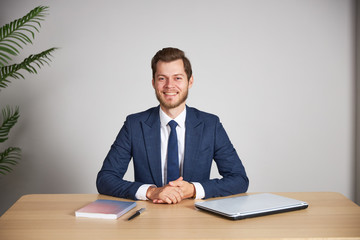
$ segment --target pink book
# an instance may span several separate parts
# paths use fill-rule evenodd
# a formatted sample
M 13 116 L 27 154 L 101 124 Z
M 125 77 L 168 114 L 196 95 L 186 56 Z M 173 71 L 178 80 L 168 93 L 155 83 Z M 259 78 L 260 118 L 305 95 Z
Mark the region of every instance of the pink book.
M 95 201 L 76 211 L 75 214 L 76 217 L 101 218 L 106 219 L 116 219 L 130 210 L 136 206 L 136 202 L 119 201 L 113 200 L 112 200 L 99 199 Z

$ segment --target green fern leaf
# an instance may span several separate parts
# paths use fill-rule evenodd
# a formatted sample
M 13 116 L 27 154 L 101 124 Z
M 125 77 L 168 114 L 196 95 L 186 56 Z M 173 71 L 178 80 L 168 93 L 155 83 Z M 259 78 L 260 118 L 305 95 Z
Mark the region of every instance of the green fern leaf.
M 2 61 L 6 63 L 8 63 L 8 60 L 11 60 L 11 58 L 4 54 L 0 52 L 0 61 Z
M 21 149 L 17 147 L 9 147 L 9 148 L 4 151 L 5 152 L 0 153 L 0 174 L 6 175 L 6 172 L 11 172 L 12 170 L 12 166 L 15 166 L 21 158 Z
M 35 36 L 34 31 L 39 32 L 40 22 L 44 20 L 48 7 L 46 6 L 39 6 L 30 11 L 28 14 L 23 17 L 1 27 L 0 30 L 0 53 L 4 54 L 8 57 L 4 58 L 0 58 L 0 66 L 3 66 L 8 63 L 9 57 L 11 60 L 11 56 L 15 56 L 19 53 L 18 49 L 21 48 L 21 44 L 25 45 L 32 42 Z M 31 37 L 28 36 L 30 33 Z
M 8 135 L 10 131 L 10 130 L 16 123 L 20 115 L 19 114 L 19 107 L 16 107 L 14 112 L 9 106 L 8 106 L 2 110 L 2 123 L 0 127 L 0 142 L 3 142 L 7 140 L 8 139 Z
M 22 62 L 23 63 L 17 64 L 12 64 L 14 65 L 0 67 L 0 88 L 5 88 L 11 82 L 7 79 L 11 77 L 16 79 L 23 78 L 24 80 L 24 76 L 20 73 L 19 72 L 20 70 L 24 70 L 30 73 L 32 73 L 36 74 L 37 72 L 36 67 L 40 69 L 44 64 L 45 64 L 49 65 L 51 61 L 50 57 L 52 57 L 52 52 L 53 52 L 58 48 L 51 48 L 49 49 L 44 51 L 38 54 L 31 55 Z

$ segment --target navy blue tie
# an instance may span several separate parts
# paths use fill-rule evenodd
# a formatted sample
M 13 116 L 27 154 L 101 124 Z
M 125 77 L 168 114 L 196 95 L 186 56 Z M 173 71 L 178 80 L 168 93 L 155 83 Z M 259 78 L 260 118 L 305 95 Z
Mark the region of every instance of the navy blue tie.
M 178 145 L 176 129 L 177 124 L 176 121 L 172 120 L 167 124 L 169 125 L 171 129 L 168 141 L 167 165 L 167 183 L 174 180 L 178 179 L 180 176 L 179 162 L 178 155 Z

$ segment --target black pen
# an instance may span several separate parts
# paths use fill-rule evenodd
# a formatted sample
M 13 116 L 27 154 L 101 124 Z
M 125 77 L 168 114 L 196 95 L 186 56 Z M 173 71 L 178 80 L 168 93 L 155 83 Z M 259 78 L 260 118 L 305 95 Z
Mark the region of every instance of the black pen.
M 128 221 L 140 215 L 140 214 L 146 210 L 146 208 L 142 208 L 138 210 L 137 210 L 135 214 L 134 214 L 128 218 Z

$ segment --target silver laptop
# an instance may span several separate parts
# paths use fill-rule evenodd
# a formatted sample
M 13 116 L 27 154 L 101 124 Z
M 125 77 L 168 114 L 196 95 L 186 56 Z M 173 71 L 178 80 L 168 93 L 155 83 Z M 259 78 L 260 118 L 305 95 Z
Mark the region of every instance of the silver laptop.
M 305 202 L 281 196 L 269 193 L 262 193 L 260 194 L 256 194 L 244 196 L 233 197 L 206 201 L 200 202 L 195 203 L 195 206 L 200 209 L 208 211 L 235 220 L 266 215 L 302 209 L 308 208 L 308 204 Z

